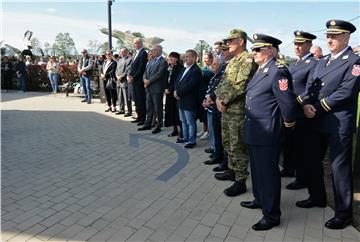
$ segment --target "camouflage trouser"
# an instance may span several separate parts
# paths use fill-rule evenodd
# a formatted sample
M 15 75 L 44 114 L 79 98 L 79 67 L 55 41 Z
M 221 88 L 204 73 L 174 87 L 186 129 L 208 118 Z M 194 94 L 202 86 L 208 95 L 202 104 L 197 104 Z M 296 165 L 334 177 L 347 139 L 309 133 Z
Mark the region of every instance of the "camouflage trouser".
M 248 157 L 246 147 L 243 141 L 243 135 L 244 119 L 243 115 L 237 114 L 231 114 L 224 112 L 222 115 L 222 140 L 224 148 L 228 155 L 228 164 L 229 168 L 233 170 L 235 174 L 235 181 L 245 182 L 249 174 L 248 169 Z

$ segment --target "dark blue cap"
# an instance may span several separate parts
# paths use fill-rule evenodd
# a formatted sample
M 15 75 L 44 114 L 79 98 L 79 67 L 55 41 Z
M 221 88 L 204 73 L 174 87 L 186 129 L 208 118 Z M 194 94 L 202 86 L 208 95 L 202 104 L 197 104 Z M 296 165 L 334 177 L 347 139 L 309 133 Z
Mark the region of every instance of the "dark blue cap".
M 311 41 L 317 38 L 316 36 L 310 33 L 304 31 L 299 30 L 295 31 L 294 32 L 295 37 L 294 39 L 294 43 L 303 43 L 307 41 L 308 41 L 312 42 Z
M 254 42 L 252 48 L 252 49 L 256 48 L 267 47 L 273 47 L 278 48 L 278 47 L 282 42 L 282 41 L 278 39 L 268 35 L 262 34 L 254 34 L 253 36 Z
M 348 33 L 352 33 L 356 31 L 356 27 L 351 23 L 347 21 L 341 20 L 328 20 L 326 24 L 327 30 L 326 34 L 337 34 Z

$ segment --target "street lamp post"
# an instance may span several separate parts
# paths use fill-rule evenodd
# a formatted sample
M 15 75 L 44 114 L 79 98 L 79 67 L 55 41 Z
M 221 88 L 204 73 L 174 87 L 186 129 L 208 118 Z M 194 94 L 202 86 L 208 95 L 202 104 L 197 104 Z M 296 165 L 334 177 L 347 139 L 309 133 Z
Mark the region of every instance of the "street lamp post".
M 108 0 L 108 34 L 109 38 L 108 43 L 109 41 L 109 49 L 112 50 L 112 28 L 111 23 L 112 25 L 111 16 L 111 8 L 113 0 Z
M 203 55 L 203 46 L 204 40 L 199 40 L 200 44 L 200 54 L 199 58 L 200 62 L 200 65 L 202 65 Z

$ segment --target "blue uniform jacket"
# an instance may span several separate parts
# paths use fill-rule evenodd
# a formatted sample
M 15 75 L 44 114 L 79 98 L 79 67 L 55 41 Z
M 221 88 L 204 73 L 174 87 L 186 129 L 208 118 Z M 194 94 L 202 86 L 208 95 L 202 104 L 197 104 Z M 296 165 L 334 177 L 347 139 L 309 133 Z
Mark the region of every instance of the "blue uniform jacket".
M 295 125 L 296 109 L 296 102 L 294 92 L 293 94 L 292 80 L 291 76 L 287 68 L 282 66 L 277 66 L 274 58 L 266 64 L 266 66 L 256 73 L 247 85 L 246 93 L 245 112 L 244 139 L 244 143 L 251 145 L 261 145 L 265 146 L 270 145 L 279 145 L 281 138 L 281 132 L 285 122 L 285 127 L 291 127 Z
M 357 102 L 360 85 L 359 71 L 360 67 L 360 57 L 353 53 L 352 49 L 349 47 L 346 51 L 327 66 L 326 65 L 330 56 L 329 54 L 321 59 L 315 69 L 313 77 L 310 83 L 308 84 L 306 92 L 300 97 L 303 105 L 310 103 L 316 108 L 315 123 L 316 128 L 321 132 L 336 134 L 351 134 L 355 131 L 356 125 Z

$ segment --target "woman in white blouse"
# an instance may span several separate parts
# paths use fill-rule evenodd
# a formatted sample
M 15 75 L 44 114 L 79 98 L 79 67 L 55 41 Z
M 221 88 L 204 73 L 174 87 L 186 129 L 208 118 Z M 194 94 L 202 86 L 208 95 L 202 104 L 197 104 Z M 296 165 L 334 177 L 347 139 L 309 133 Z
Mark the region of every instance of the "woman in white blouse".
M 46 68 L 48 72 L 48 77 L 50 81 L 51 86 L 53 91 L 52 93 L 56 94 L 58 90 L 58 79 L 59 73 L 58 75 L 59 67 L 59 66 L 56 60 L 55 56 L 51 56 L 48 63 L 47 64 Z

